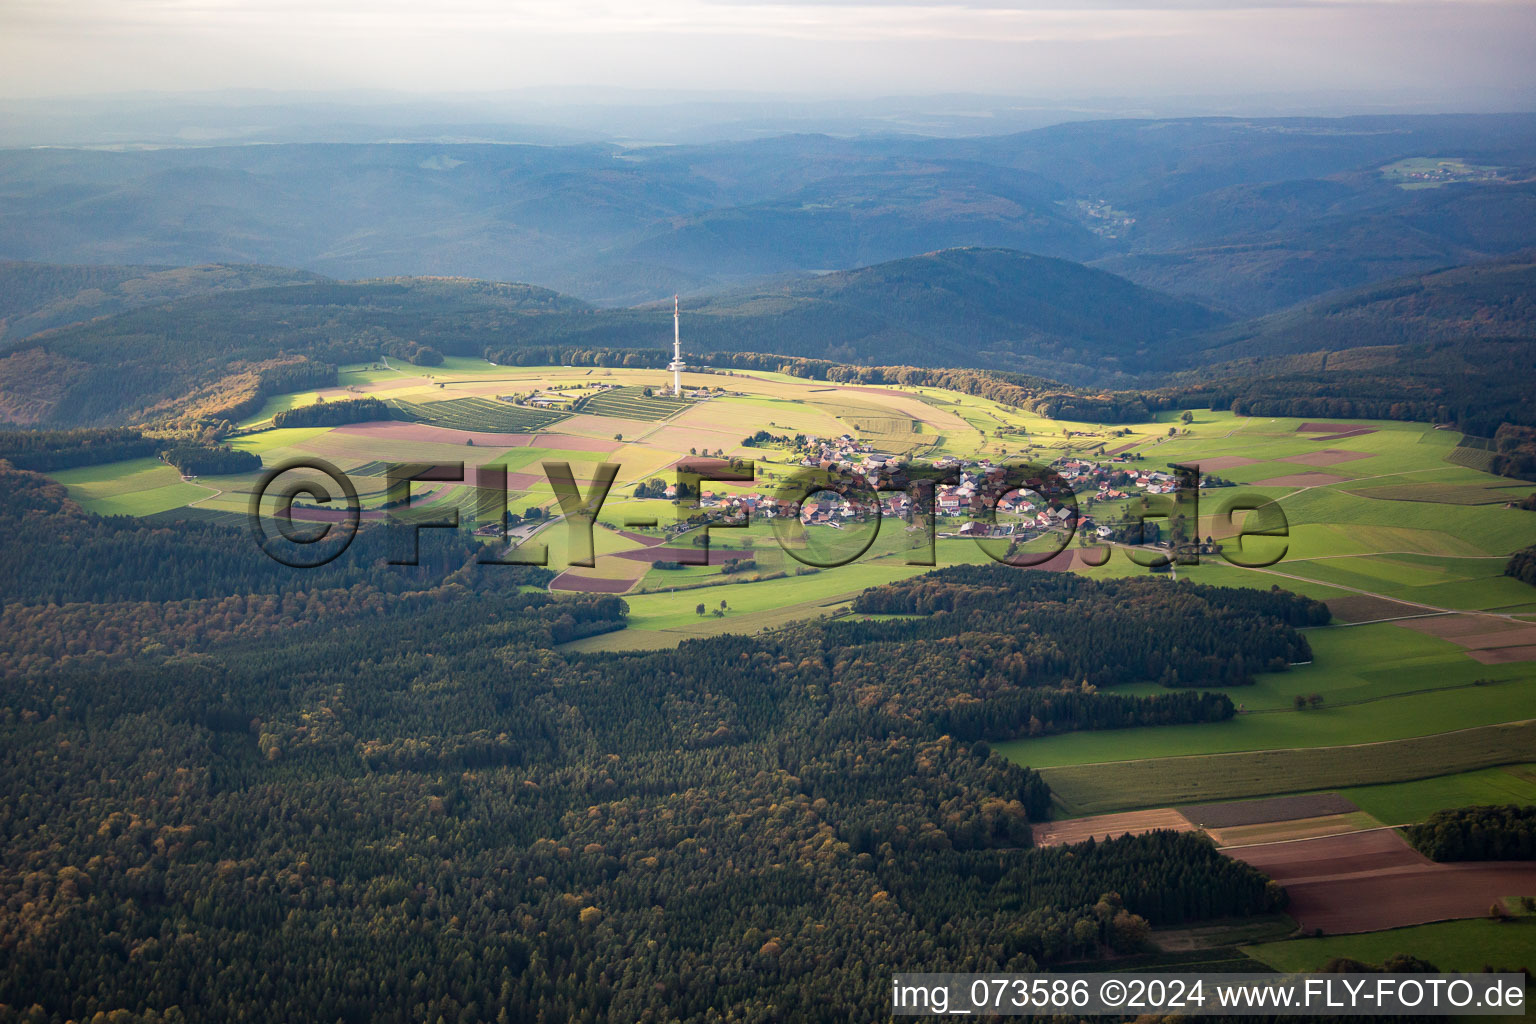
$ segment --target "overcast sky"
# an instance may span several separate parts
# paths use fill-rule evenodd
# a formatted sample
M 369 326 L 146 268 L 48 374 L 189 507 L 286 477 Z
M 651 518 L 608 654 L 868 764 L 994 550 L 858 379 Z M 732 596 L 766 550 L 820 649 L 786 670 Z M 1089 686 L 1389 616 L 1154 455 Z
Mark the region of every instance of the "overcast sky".
M 582 84 L 672 89 L 727 89 L 831 95 L 962 92 L 1042 96 L 1226 94 L 1324 91 L 1455 104 L 1463 96 L 1527 107 L 1536 87 L 1536 0 L 1234 0 L 1107 0 L 1069 5 L 1061 0 L 769 0 L 78 0 L 0 0 L 0 95 L 19 97 L 148 90 L 381 88 L 458 93 L 530 86 Z

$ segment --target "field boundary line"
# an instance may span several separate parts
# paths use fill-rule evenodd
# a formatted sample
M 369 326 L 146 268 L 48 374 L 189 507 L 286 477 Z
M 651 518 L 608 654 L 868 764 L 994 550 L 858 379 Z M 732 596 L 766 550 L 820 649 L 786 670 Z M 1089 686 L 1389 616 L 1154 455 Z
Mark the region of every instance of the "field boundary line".
M 1432 605 L 1424 602 L 1411 600 L 1340 584 L 1277 571 L 1271 568 L 1235 566 L 1245 571 L 1256 572 L 1315 585 L 1319 585 L 1376 598 L 1412 607 L 1423 608 L 1435 613 L 1452 614 L 1483 615 L 1514 620 L 1515 614 L 1473 609 L 1455 609 Z
M 1536 719 L 1522 719 L 1484 725 L 1472 726 L 1442 732 L 1353 744 L 1335 744 L 1313 747 L 1281 747 L 1188 754 L 1184 754 L 1093 762 L 1077 762 L 1059 765 L 1041 766 L 1030 766 L 1040 771 L 1113 765 L 1129 765 L 1181 760 L 1188 760 L 1250 755 L 1273 752 L 1340 750 L 1357 750 L 1435 737 L 1447 737 L 1492 728 L 1529 725 L 1536 724 Z
M 1328 702 L 1326 706 L 1333 708 L 1356 706 L 1404 697 L 1472 688 L 1478 688 L 1523 680 L 1512 678 L 1449 684 L 1445 686 L 1423 688 L 1371 697 L 1358 698 L 1350 700 Z M 1256 715 L 1276 713 L 1306 713 L 1291 707 L 1260 708 L 1237 712 L 1242 715 Z M 1415 616 L 1415 618 L 1435 616 Z M 1286 748 L 1290 749 L 1306 749 L 1304 748 Z M 1368 623 L 1357 623 L 1363 625 Z
M 1272 846 L 1308 842 L 1380 831 L 1391 830 L 1410 827 L 1411 823 L 1393 825 L 1373 826 L 1372 827 L 1322 835 L 1270 841 L 1261 843 L 1240 844 L 1228 846 L 1218 845 L 1218 849 L 1224 851 L 1250 849 Z M 1374 871 L 1369 871 L 1364 874 L 1375 874 L 1380 872 Z

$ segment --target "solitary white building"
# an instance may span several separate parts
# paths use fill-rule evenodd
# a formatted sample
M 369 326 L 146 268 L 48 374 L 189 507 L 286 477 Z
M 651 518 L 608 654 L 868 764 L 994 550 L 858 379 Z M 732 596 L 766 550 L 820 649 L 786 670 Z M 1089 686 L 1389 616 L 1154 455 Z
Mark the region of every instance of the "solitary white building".
M 681 355 L 680 346 L 680 324 L 678 298 L 675 294 L 674 299 L 674 358 L 668 367 L 674 374 L 673 394 L 678 396 L 682 395 L 681 381 L 680 374 L 686 367 Z

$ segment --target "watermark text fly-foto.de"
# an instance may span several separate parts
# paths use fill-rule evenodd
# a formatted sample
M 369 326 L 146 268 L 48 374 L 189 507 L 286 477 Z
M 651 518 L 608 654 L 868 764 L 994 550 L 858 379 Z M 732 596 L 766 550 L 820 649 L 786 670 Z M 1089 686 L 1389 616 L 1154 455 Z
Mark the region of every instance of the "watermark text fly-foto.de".
M 813 467 L 795 467 L 779 480 L 758 515 L 769 520 L 777 543 L 786 554 L 809 567 L 830 568 L 855 562 L 871 548 L 883 517 L 895 514 L 913 536 L 907 559 L 909 565 L 934 565 L 941 508 L 962 478 L 956 468 L 913 463 L 877 478 Z M 1265 568 L 1284 558 L 1289 526 L 1279 506 L 1262 494 L 1227 495 L 1212 517 L 1224 539 L 1220 545 L 1199 542 L 1201 492 L 1199 466 L 1174 465 L 1169 493 L 1145 497 L 1121 514 L 1120 534 L 1127 557 L 1148 568 L 1198 564 L 1202 552 L 1246 568 Z M 1024 462 L 989 466 L 963 486 L 970 515 L 959 536 L 972 538 L 991 559 L 1021 568 L 1042 565 L 1065 553 L 1085 520 L 1072 485 L 1053 467 Z M 247 517 L 261 551 L 284 564 L 300 568 L 323 565 L 347 550 L 365 515 L 352 479 L 326 460 L 304 457 L 267 469 L 251 494 Z M 435 464 L 397 463 L 387 465 L 385 499 L 378 512 L 390 532 L 390 564 L 417 565 L 421 529 L 459 529 L 464 507 L 435 501 L 430 512 L 413 505 L 412 485 L 473 483 L 473 519 L 497 530 L 481 564 L 549 565 L 548 545 L 528 542 L 509 548 L 515 539 L 508 530 L 508 477 L 505 465 L 481 465 L 468 477 L 463 462 Z M 678 463 L 674 472 L 675 518 L 669 528 L 696 533 L 696 552 L 682 551 L 679 563 L 707 565 L 710 531 L 749 526 L 752 511 L 709 519 L 701 502 L 703 483 L 751 484 L 758 478 L 752 460 L 693 459 Z M 567 530 L 568 566 L 595 565 L 594 527 L 622 467 L 612 462 L 597 463 L 584 488 L 567 462 L 546 461 L 541 466 Z M 1193 541 L 1171 541 L 1168 553 L 1154 552 L 1149 562 L 1138 559 L 1141 532 L 1156 518 L 1194 526 Z M 1114 551 L 1102 532 L 1083 536 L 1079 558 L 1087 565 L 1103 565 Z M 801 513 L 817 501 L 838 503 L 846 513 L 810 541 L 818 517 Z M 997 521 L 1001 506 L 1035 511 L 1019 533 Z M 1244 547 L 1248 538 L 1279 538 L 1261 553 Z M 295 502 L 308 498 L 310 522 L 296 523 Z M 626 527 L 660 527 L 655 517 L 622 521 Z M 1040 540 L 1026 550 L 1019 539 Z

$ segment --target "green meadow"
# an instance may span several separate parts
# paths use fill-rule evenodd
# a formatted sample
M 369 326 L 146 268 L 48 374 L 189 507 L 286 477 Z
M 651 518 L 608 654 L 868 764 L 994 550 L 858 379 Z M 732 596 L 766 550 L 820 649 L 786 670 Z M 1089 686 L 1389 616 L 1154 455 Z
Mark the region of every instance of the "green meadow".
M 1536 805 L 1536 763 L 1503 766 L 1406 782 L 1344 788 L 1337 791 L 1380 820 L 1396 824 L 1421 822 L 1436 811 L 1470 806 L 1513 804 Z
M 183 482 L 179 471 L 155 458 L 143 458 L 115 463 L 83 467 L 55 472 L 52 477 L 66 487 L 70 496 L 88 511 L 104 516 L 117 515 L 145 516 L 175 508 L 209 497 L 215 493 L 213 488 Z
M 732 584 L 674 593 L 657 593 L 625 596 L 630 608 L 630 630 L 663 630 L 690 624 L 697 620 L 696 605 L 702 602 L 711 609 L 725 599 L 729 609 L 727 617 L 736 616 L 742 632 L 755 632 L 760 626 L 752 616 L 781 607 L 818 601 L 916 575 L 926 570 L 922 568 L 855 563 L 847 566 L 757 583 Z
M 1037 768 L 1224 752 L 1313 747 L 1390 740 L 1536 717 L 1536 676 L 1528 663 L 1486 667 L 1470 659 L 1456 645 L 1387 623 L 1350 627 L 1328 627 L 1306 631 L 1314 652 L 1314 664 L 1259 675 L 1255 685 L 1226 691 L 1243 710 L 1231 720 L 1219 723 L 1082 732 L 1012 741 L 996 745 L 1015 760 Z M 1294 711 L 1294 698 L 1315 693 L 1325 698 L 1322 707 Z
M 1536 722 L 1526 721 L 1384 742 L 1219 754 L 1179 756 L 1044 768 L 1041 773 L 1052 789 L 1059 817 L 1154 807 L 1231 800 L 1285 793 L 1301 793 L 1424 779 L 1528 761 L 1536 744 Z
M 1482 919 L 1461 920 L 1360 934 L 1287 940 L 1240 947 L 1242 952 L 1282 972 L 1316 971 L 1334 957 L 1346 957 L 1377 965 L 1396 953 L 1419 957 L 1444 971 L 1476 972 L 1488 967 L 1518 969 L 1536 965 L 1536 917 L 1525 916 L 1503 923 Z

